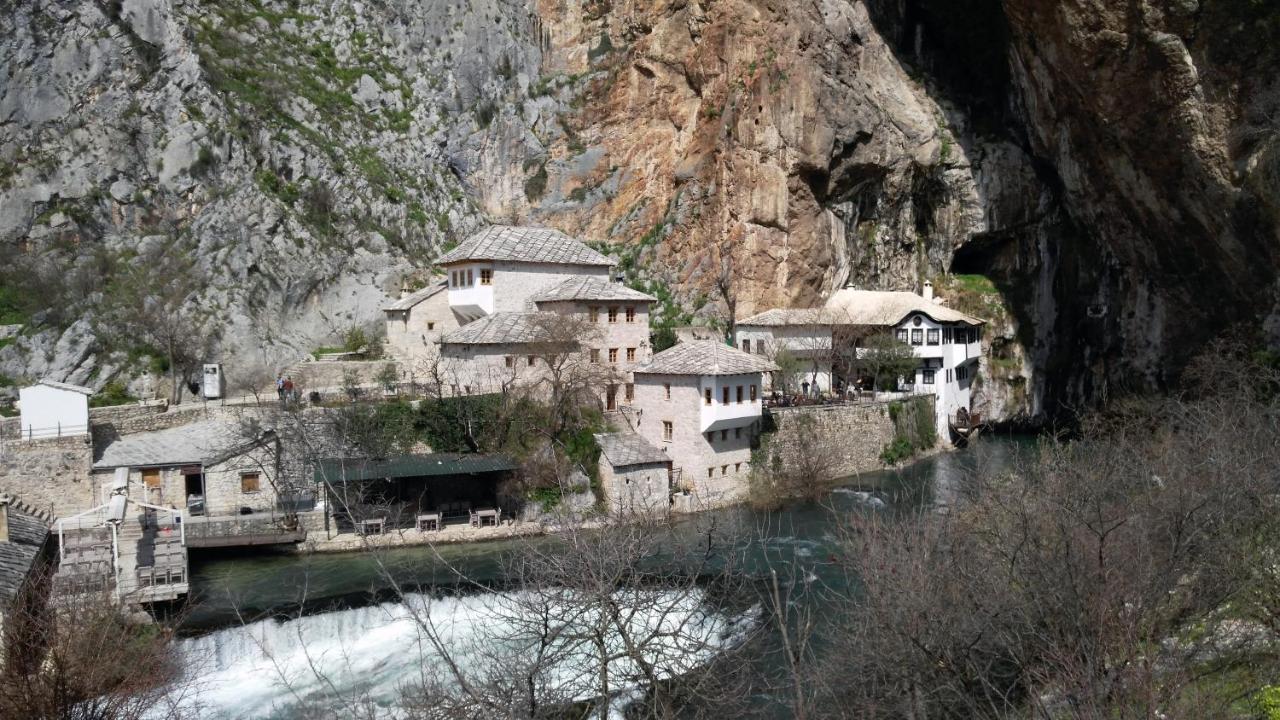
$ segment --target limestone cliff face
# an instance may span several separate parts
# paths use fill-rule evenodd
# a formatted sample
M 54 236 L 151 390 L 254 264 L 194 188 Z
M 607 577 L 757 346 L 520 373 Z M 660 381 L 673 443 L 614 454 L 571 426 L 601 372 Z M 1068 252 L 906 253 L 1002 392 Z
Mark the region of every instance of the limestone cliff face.
M 1038 247 L 1046 277 L 1035 293 L 1043 299 L 1037 317 L 1046 394 L 1063 401 L 1094 399 L 1115 391 L 1163 387 L 1175 377 L 1188 356 L 1231 323 L 1271 324 L 1274 344 L 1277 269 L 1280 265 L 1277 119 L 1280 108 L 1280 74 L 1276 73 L 1280 10 L 1275 4 L 1230 0 L 1115 3 L 1092 0 L 1010 0 L 1004 3 L 1011 32 L 1010 65 L 1030 149 L 1051 170 L 1063 210 L 1074 230 L 1059 238 L 1023 238 L 1023 245 Z
M 989 415 L 1030 420 L 1122 390 L 1162 387 L 1195 347 L 1230 321 L 1258 321 L 1280 334 L 1275 308 L 1280 150 L 1276 137 L 1280 12 L 1254 0 L 616 0 L 229 0 L 212 4 L 175 0 L 0 2 L 15 31 L 0 41 L 0 234 L 6 265 L 40 281 L 18 290 L 48 293 L 47 308 L 28 317 L 24 335 L 0 350 L 0 372 L 99 383 L 126 366 L 129 354 L 100 337 L 93 310 L 110 287 L 111 269 L 158 245 L 199 259 L 190 301 L 224 323 L 221 358 L 268 367 L 288 361 L 352 323 L 375 323 L 382 299 L 444 246 L 486 221 L 545 223 L 608 246 L 629 274 L 665 299 L 660 317 L 724 322 L 769 306 L 813 306 L 844 284 L 905 289 L 948 272 L 988 275 L 997 286 L 975 300 L 972 286 L 938 283 L 953 303 L 991 303 Z

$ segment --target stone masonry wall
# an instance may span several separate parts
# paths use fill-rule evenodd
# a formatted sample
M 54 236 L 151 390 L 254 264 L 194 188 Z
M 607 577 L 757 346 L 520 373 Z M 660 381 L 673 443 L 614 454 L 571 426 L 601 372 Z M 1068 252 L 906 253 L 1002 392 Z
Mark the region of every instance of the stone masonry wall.
M 7 440 L 0 444 L 0 492 L 8 493 L 35 510 L 57 517 L 76 513 L 92 506 L 93 495 L 90 473 L 92 461 L 92 446 L 87 435 L 69 437 L 26 441 Z
M 770 410 L 776 430 L 769 439 L 770 462 L 774 462 L 772 455 L 780 456 L 783 465 L 794 461 L 798 453 L 820 452 L 831 459 L 831 477 L 843 477 L 885 468 L 880 456 L 885 445 L 891 442 L 894 436 L 894 426 L 889 414 L 888 403 L 867 403 L 867 404 L 789 408 L 775 408 Z M 811 422 L 801 419 L 810 418 Z

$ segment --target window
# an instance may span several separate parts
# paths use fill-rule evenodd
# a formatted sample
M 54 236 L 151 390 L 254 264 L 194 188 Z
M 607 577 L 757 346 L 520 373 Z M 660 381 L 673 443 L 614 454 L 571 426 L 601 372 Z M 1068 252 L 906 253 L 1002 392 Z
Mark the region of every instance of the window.
M 735 439 L 740 439 L 741 437 L 741 427 L 738 427 L 734 429 L 734 435 Z
M 711 388 L 705 388 L 704 393 L 705 405 L 709 406 L 712 405 L 712 396 L 713 392 Z M 668 390 L 669 392 L 669 385 Z
M 750 400 L 754 403 L 757 399 L 757 387 L 754 383 L 750 387 Z
M 466 285 L 469 287 L 474 285 L 474 277 L 473 270 L 469 269 L 466 272 Z
M 450 284 L 453 288 L 458 286 L 457 275 L 457 271 L 450 271 Z
M 260 491 L 260 473 L 252 472 L 241 473 L 241 493 L 256 493 Z
M 958 380 L 962 380 L 968 378 L 968 370 L 967 366 L 961 366 L 955 369 L 955 375 Z
M 427 324 L 427 328 L 430 332 L 430 330 L 434 330 L 435 323 L 433 322 L 428 322 Z
M 492 285 L 493 272 L 492 269 L 480 269 L 480 285 Z
M 589 322 L 594 323 L 599 322 L 599 308 L 593 306 L 588 308 L 588 312 Z
M 141 471 L 142 479 L 145 486 L 149 488 L 159 488 L 162 486 L 161 477 L 161 471 L 158 469 L 146 469 Z
M 728 430 L 726 429 L 722 429 L 721 432 L 721 440 L 723 441 L 727 441 L 728 437 Z
M 665 399 L 669 401 L 671 398 L 671 387 L 670 383 L 664 383 L 664 387 Z
M 626 404 L 631 404 L 634 400 L 634 383 L 626 383 L 624 386 L 624 396 Z
M 948 327 L 949 328 L 943 328 L 942 333 L 942 344 L 951 344 L 953 341 L 953 329 Z
M 714 475 L 714 468 L 708 466 L 707 471 L 707 477 L 711 479 Z
M 737 462 L 739 463 L 735 463 L 734 468 L 735 474 L 740 473 L 741 469 L 741 462 Z
M 923 344 L 923 331 L 919 329 L 915 329 L 911 331 L 911 344 L 914 346 L 919 346 Z
M 636 316 L 636 309 L 632 306 L 628 306 L 625 310 L 625 317 L 627 323 L 634 323 Z
M 726 464 L 721 466 L 721 475 L 723 476 L 727 476 L 728 472 L 728 465 Z
M 616 323 L 618 318 L 618 307 L 610 307 L 608 310 L 608 323 Z
M 599 363 L 599 350 L 594 348 L 589 350 L 589 359 L 591 363 Z
M 927 329 L 927 345 L 940 345 L 940 331 L 937 329 Z
M 636 359 L 636 348 L 632 347 L 626 349 L 626 360 L 629 362 L 634 362 Z
M 615 385 L 609 385 L 607 389 L 606 402 L 606 409 L 611 411 L 617 409 L 616 391 L 618 387 Z
M 514 356 L 506 356 L 504 359 L 506 368 L 514 368 Z
M 708 443 L 713 443 L 715 435 L 713 431 L 707 431 L 705 434 Z
M 744 401 L 744 386 L 740 385 L 736 387 L 736 400 L 737 404 L 742 404 Z
M 722 390 L 722 404 L 726 405 L 730 405 L 730 389 L 727 385 Z
M 536 356 L 530 354 L 527 358 L 527 363 L 529 367 L 533 367 L 536 362 Z
M 750 339 L 743 339 L 741 344 L 741 348 L 743 352 L 750 353 Z
M 608 359 L 609 363 L 617 363 L 618 359 L 618 348 L 610 348 L 608 351 Z
M 759 340 L 756 344 L 756 353 L 760 355 L 764 355 L 766 350 L 764 340 Z
M 663 421 L 663 437 L 664 441 L 671 441 L 673 437 L 673 423 L 670 421 Z
M 936 370 L 930 368 L 922 371 L 922 383 L 928 385 L 934 384 Z
M 956 344 L 967 344 L 967 329 L 963 328 L 956 328 L 954 332 Z
M 896 332 L 896 336 L 898 341 L 904 343 L 908 342 L 908 331 L 905 329 L 898 329 Z

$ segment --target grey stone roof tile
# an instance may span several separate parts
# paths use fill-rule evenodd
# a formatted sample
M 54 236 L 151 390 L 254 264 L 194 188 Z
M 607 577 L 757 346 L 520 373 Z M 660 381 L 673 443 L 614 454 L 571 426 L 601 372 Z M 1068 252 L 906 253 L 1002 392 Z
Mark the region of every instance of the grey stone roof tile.
M 429 298 L 447 289 L 447 281 L 441 280 L 432 283 L 383 307 L 383 311 L 400 311 L 409 310 Z
M 502 312 L 481 318 L 445 334 L 441 340 L 441 344 L 498 344 L 534 342 L 544 335 L 545 323 L 554 322 L 561 317 L 557 313 L 543 312 L 522 313 L 518 312 Z
M 6 603 L 15 596 L 30 572 L 35 560 L 47 539 L 48 531 L 46 523 L 36 516 L 20 511 L 11 503 L 8 508 L 8 517 L 10 538 L 10 542 L 0 542 L 0 604 Z
M 105 447 L 92 467 L 99 469 L 122 467 L 172 466 L 215 462 L 252 443 L 252 439 L 246 437 L 240 425 L 234 422 L 209 420 L 162 430 L 128 435 L 115 440 Z
M 656 298 L 618 283 L 595 277 L 574 277 L 563 281 L 540 292 L 532 297 L 533 302 L 571 301 L 580 300 L 655 302 Z
M 521 226 L 509 226 L 495 225 L 473 234 L 457 247 L 439 257 L 436 262 L 441 265 L 474 260 L 501 260 L 538 263 L 597 266 L 612 266 L 615 262 L 579 241 L 553 229 Z
M 668 463 L 672 460 L 665 452 L 651 444 L 637 433 L 631 432 L 596 434 L 595 437 L 601 448 L 602 453 L 614 468 L 648 464 Z
M 776 371 L 779 367 L 764 356 L 746 353 L 715 340 L 704 340 L 679 343 L 653 356 L 649 363 L 635 369 L 633 373 L 642 374 L 691 375 L 705 376 L 745 374 Z

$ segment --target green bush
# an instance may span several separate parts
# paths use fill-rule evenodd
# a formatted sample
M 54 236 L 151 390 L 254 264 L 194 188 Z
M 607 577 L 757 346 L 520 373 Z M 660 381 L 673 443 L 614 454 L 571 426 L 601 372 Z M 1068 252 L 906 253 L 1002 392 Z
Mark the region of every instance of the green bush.
M 118 381 L 113 381 L 106 384 L 103 389 L 91 397 L 89 403 L 90 407 L 101 407 L 127 404 L 138 401 L 136 397 L 131 395 L 124 384 Z

